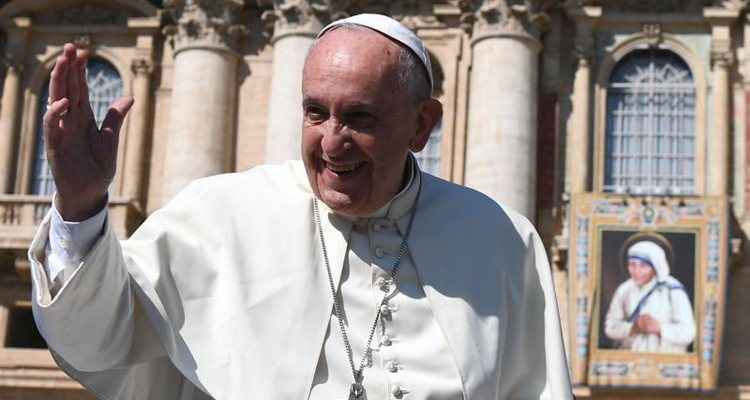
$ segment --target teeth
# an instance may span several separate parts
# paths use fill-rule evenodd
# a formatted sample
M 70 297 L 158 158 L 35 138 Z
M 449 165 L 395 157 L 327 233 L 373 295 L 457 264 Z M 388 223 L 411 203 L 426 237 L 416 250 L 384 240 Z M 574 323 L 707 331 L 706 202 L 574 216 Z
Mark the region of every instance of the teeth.
M 329 163 L 326 163 L 326 167 L 332 171 L 338 173 L 344 173 L 353 171 L 361 164 L 359 163 L 347 165 L 341 165 L 337 166 Z

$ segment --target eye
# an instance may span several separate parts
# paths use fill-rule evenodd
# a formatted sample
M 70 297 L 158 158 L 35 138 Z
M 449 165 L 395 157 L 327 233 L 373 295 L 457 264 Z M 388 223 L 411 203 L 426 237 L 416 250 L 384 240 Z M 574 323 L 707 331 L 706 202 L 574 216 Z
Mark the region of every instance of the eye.
M 310 122 L 316 124 L 320 123 L 324 121 L 328 118 L 328 113 L 322 108 L 318 106 L 314 106 L 305 106 L 304 111 L 305 119 Z
M 362 129 L 370 127 L 374 125 L 377 119 L 374 115 L 369 112 L 365 111 L 353 111 L 346 114 L 345 119 L 346 125 L 347 125 L 355 129 Z

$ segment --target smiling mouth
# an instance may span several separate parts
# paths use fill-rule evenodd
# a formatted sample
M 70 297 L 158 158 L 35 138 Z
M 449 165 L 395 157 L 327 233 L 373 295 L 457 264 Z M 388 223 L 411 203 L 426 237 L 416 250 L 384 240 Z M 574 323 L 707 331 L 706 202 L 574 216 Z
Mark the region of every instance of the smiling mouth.
M 344 175 L 349 174 L 357 170 L 366 163 L 362 162 L 343 164 L 333 164 L 324 160 L 323 163 L 325 168 L 334 173 L 340 175 Z

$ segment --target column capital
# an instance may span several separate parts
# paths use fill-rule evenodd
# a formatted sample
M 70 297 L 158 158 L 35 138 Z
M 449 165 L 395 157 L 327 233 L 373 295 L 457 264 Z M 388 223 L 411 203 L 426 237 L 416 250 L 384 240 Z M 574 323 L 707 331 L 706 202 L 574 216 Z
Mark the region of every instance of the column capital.
M 10 51 L 6 51 L 0 59 L 0 61 L 4 67 L 6 67 L 7 71 L 13 71 L 20 74 L 23 70 L 23 62 L 22 58 L 14 52 Z
M 548 28 L 550 17 L 545 11 L 544 3 L 537 0 L 525 0 L 519 4 L 513 1 L 505 0 L 460 0 L 459 5 L 461 12 L 461 21 L 463 26 L 471 35 L 473 43 L 486 38 L 499 36 L 512 37 L 529 40 L 534 43 L 536 47 L 541 47 L 539 40 L 540 34 Z
M 262 19 L 271 38 L 272 43 L 286 36 L 302 36 L 315 37 L 320 30 L 330 22 L 347 16 L 344 11 L 350 0 L 273 0 L 273 9 L 263 13 Z
M 163 33 L 170 37 L 176 53 L 191 48 L 203 48 L 224 51 L 235 51 L 241 38 L 249 32 L 246 27 L 237 22 L 237 18 L 244 4 L 243 0 L 164 0 L 165 11 L 171 16 L 173 24 L 165 26 Z
M 711 61 L 714 67 L 724 68 L 728 68 L 730 66 L 734 63 L 734 57 L 732 51 L 713 50 L 712 48 L 711 55 Z
M 144 58 L 137 58 L 132 61 L 131 68 L 133 72 L 134 72 L 136 76 L 144 75 L 148 76 L 153 72 L 154 68 L 154 64 L 151 60 Z

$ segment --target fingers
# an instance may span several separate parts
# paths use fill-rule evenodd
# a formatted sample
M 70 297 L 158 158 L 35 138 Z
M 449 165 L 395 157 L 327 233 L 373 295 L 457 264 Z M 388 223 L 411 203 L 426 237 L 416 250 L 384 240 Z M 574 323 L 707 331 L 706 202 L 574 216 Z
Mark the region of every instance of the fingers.
M 80 72 L 81 65 L 76 53 L 77 53 L 75 46 L 66 44 L 64 50 L 65 56 L 69 59 L 70 63 L 67 76 L 67 88 L 68 96 L 71 102 L 72 107 L 78 108 L 80 103 L 80 93 L 81 89 Z
M 112 103 L 102 124 L 101 133 L 104 134 L 118 134 L 126 115 L 134 103 L 134 99 L 131 97 L 120 97 Z
M 51 74 L 49 86 L 49 101 L 52 102 L 56 101 L 66 96 L 67 76 L 67 72 L 69 65 L 68 59 L 64 55 L 60 55 L 57 59 Z
M 74 66 L 76 59 L 76 47 L 70 43 L 66 43 L 63 48 L 63 53 L 58 57 L 51 73 L 49 87 L 49 98 L 48 102 L 51 103 L 69 96 L 69 71 L 74 70 Z
M 78 49 L 77 54 L 77 60 L 79 63 L 79 77 L 80 87 L 79 100 L 81 107 L 90 107 L 89 100 L 89 92 L 88 83 L 86 77 L 86 68 L 89 54 L 87 50 Z
M 116 156 L 119 139 L 119 133 L 124 119 L 134 102 L 133 97 L 120 97 L 112 103 L 102 124 L 98 139 L 94 141 L 96 150 L 103 159 L 114 160 Z
M 43 119 L 44 131 L 47 137 L 48 146 L 53 142 L 57 143 L 57 134 L 59 125 L 62 118 L 67 112 L 71 102 L 67 98 L 63 98 L 50 104 L 45 114 Z

